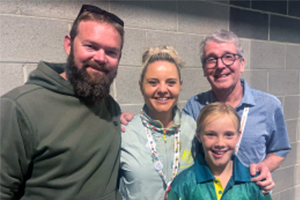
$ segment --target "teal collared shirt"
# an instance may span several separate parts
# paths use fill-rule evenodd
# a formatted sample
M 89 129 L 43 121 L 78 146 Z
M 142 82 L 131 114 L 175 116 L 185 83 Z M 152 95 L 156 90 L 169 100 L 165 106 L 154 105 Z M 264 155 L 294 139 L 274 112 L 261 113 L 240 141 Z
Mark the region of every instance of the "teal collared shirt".
M 172 200 L 176 199 L 185 200 L 201 199 L 210 200 L 216 200 L 217 198 L 213 181 L 215 178 L 211 172 L 204 159 L 203 156 L 199 155 L 194 165 L 187 169 L 177 176 L 171 185 L 171 189 L 168 193 L 168 200 Z M 233 164 L 233 173 L 224 190 L 221 200 L 233 200 L 237 199 L 250 200 L 264 200 L 262 193 L 258 186 L 254 183 L 249 180 L 251 180 L 251 176 L 248 168 L 241 163 L 236 156 L 232 156 Z

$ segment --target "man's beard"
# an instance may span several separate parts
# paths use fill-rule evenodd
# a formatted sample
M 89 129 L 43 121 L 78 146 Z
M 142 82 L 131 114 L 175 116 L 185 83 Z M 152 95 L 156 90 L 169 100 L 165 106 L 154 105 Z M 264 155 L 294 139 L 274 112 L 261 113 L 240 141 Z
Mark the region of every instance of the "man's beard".
M 68 57 L 65 69 L 67 78 L 70 82 L 73 87 L 74 91 L 77 96 L 82 98 L 83 101 L 90 104 L 95 104 L 100 100 L 108 97 L 110 90 L 110 86 L 116 76 L 116 73 L 111 73 L 109 68 L 104 64 L 102 65 L 96 62 L 89 60 L 83 63 L 81 70 L 75 65 L 73 49 L 72 47 L 70 54 Z M 98 73 L 96 72 L 91 75 L 87 72 L 87 67 L 91 67 L 98 70 L 100 70 L 104 73 Z

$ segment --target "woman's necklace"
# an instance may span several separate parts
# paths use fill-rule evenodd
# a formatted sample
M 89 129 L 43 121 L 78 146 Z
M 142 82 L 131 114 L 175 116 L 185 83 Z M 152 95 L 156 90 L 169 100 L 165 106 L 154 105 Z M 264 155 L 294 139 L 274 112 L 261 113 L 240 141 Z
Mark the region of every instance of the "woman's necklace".
M 166 142 L 166 133 L 168 130 L 178 132 L 179 126 L 180 128 L 180 123 L 178 124 L 176 124 L 168 128 L 163 128 L 165 127 L 159 128 L 154 126 L 149 123 L 145 117 L 144 114 L 143 109 L 142 111 L 141 109 L 140 116 L 144 125 L 148 128 L 152 130 L 159 131 L 157 132 L 162 132 L 163 134 L 164 141 Z

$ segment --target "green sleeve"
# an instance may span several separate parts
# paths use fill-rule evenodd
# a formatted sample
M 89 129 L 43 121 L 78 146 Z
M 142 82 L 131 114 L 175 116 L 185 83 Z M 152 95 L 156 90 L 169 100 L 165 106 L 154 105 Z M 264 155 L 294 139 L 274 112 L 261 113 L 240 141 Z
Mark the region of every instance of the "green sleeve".
M 272 198 L 270 194 L 268 192 L 267 194 L 263 194 L 264 200 L 272 200 Z
M 28 138 L 29 128 L 28 121 L 22 110 L 15 101 L 8 98 L 1 97 L 0 104 L 0 120 L 1 153 L 0 188 L 0 199 L 11 199 L 23 194 L 20 190 L 25 181 L 25 178 L 28 172 L 29 166 L 31 160 L 31 156 L 32 138 Z
M 167 194 L 167 200 L 179 200 L 179 196 L 178 195 L 175 191 L 171 189 Z

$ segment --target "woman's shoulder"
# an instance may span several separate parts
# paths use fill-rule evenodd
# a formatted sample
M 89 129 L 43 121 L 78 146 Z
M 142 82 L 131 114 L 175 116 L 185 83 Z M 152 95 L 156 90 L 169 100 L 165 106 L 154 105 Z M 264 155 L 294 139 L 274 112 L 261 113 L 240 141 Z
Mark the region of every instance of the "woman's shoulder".
M 136 114 L 132 119 L 133 120 L 129 121 L 128 125 L 123 126 L 125 127 L 125 132 L 129 132 L 130 129 L 134 129 L 140 125 L 142 125 L 142 120 L 141 122 L 140 114 Z
M 182 114 L 181 125 L 181 132 L 184 134 L 186 134 L 194 136 L 196 128 L 196 122 L 191 116 L 186 114 Z
M 196 125 L 196 122 L 193 117 L 187 114 L 183 113 L 182 114 L 182 123 L 194 125 Z
M 127 124 L 129 125 L 124 126 L 125 128 L 125 132 L 122 133 L 122 141 L 126 141 L 125 142 L 128 140 L 130 141 L 134 140 L 134 138 L 138 137 L 143 133 L 145 132 L 145 128 L 142 123 L 140 116 L 140 114 L 136 114 L 133 119 Z

